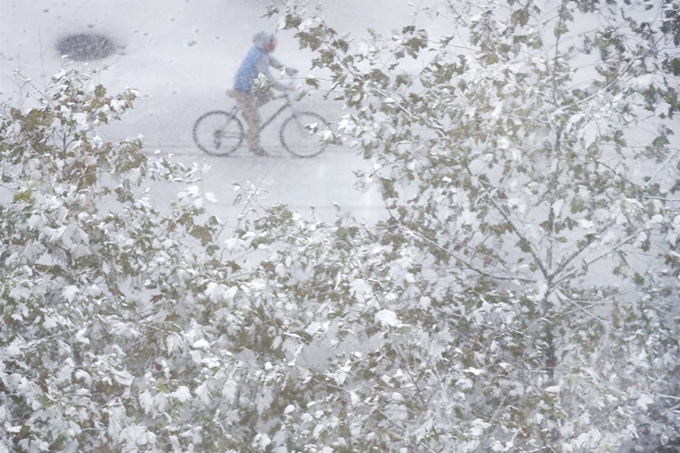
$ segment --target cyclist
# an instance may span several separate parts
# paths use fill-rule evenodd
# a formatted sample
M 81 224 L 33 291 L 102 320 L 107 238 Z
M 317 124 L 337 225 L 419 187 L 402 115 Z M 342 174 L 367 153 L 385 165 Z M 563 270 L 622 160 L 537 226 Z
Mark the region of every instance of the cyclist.
M 248 126 L 249 149 L 258 156 L 268 156 L 260 145 L 259 132 L 261 121 L 258 111 L 258 107 L 266 103 L 273 97 L 269 87 L 260 88 L 255 83 L 260 76 L 264 76 L 267 80 L 270 87 L 279 90 L 294 90 L 292 85 L 287 86 L 274 79 L 270 73 L 269 66 L 279 69 L 284 69 L 289 76 L 295 74 L 298 70 L 287 68 L 270 55 L 276 49 L 278 41 L 273 34 L 262 31 L 254 35 L 252 40 L 254 44 L 243 61 L 235 76 L 233 90 L 229 91 L 229 95 L 235 98 L 241 106 Z

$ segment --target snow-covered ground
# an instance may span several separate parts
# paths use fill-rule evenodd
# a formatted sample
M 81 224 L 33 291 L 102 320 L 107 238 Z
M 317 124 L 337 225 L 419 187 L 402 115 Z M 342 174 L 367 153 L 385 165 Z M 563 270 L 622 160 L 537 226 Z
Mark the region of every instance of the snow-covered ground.
M 254 184 L 267 190 L 269 202 L 284 202 L 304 214 L 311 205 L 329 222 L 334 218 L 333 201 L 367 219 L 380 218 L 384 212 L 377 191 L 360 192 L 354 189 L 353 170 L 364 169 L 366 165 L 350 148 L 334 147 L 316 158 L 303 160 L 288 158 L 278 143 L 278 132 L 276 126 L 263 138 L 264 146 L 276 157 L 261 159 L 250 155 L 244 148 L 231 157 L 219 158 L 204 155 L 192 144 L 191 129 L 196 118 L 205 111 L 230 107 L 231 103 L 224 93 L 229 88 L 236 69 L 250 46 L 251 36 L 258 30 L 274 30 L 277 26 L 273 19 L 263 18 L 267 0 L 0 0 L 0 99 L 16 105 L 29 89 L 22 89 L 14 74 L 18 70 L 39 89 L 65 64 L 55 44 L 66 35 L 87 32 L 105 34 L 117 45 L 115 54 L 102 60 L 88 63 L 89 68 L 103 70 L 96 78 L 113 94 L 131 86 L 142 95 L 134 110 L 107 132 L 114 139 L 143 135 L 148 150 L 159 148 L 185 163 L 204 160 L 212 168 L 205 178 L 205 190 L 216 194 L 220 202 L 210 208 L 222 218 L 232 215 L 233 184 Z M 360 33 L 370 27 L 384 33 L 409 21 L 410 8 L 405 0 L 334 0 L 323 2 L 331 24 Z M 275 55 L 285 64 L 298 68 L 302 77 L 310 73 L 310 54 L 300 50 L 291 33 L 279 32 L 279 46 Z M 338 106 L 324 102 L 319 94 L 305 100 L 305 110 L 314 110 L 331 119 L 343 115 Z

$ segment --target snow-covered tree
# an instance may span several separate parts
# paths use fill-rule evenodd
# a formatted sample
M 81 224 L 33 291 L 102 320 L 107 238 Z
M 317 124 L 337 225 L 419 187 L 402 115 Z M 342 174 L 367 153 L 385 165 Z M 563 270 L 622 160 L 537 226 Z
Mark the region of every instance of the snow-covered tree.
M 357 39 L 334 30 L 320 15 L 291 1 L 271 10 L 317 55 L 313 64 L 328 75 L 329 95 L 345 103 L 349 113 L 338 124 L 347 145 L 354 145 L 374 168 L 360 177 L 360 184 L 377 184 L 382 191 L 388 217 L 373 226 L 341 214 L 333 225 L 304 218 L 282 205 L 259 208 L 257 188 L 236 188 L 245 210 L 240 218 L 220 220 L 212 216 L 200 180 L 201 166 L 186 168 L 143 152 L 140 139 L 111 143 L 99 129 L 133 105 L 134 91 L 111 97 L 87 75 L 67 70 L 55 77 L 34 108 L 3 108 L 0 120 L 0 259 L 0 452 L 153 452 L 560 451 L 670 451 L 680 438 L 680 309 L 678 305 L 680 150 L 677 144 L 679 9 L 672 1 L 434 1 L 420 12 L 450 23 L 451 36 L 431 36 L 414 21 L 392 35 Z M 163 207 L 146 188 L 152 185 L 179 191 L 176 201 Z M 309 90 L 319 89 L 324 79 L 309 77 Z
M 678 261 L 680 149 L 678 142 L 680 7 L 673 1 L 482 1 L 452 0 L 433 2 L 417 14 L 448 21 L 451 35 L 431 36 L 414 21 L 392 35 L 355 39 L 303 2 L 284 2 L 270 11 L 280 15 L 280 27 L 295 30 L 302 47 L 316 52 L 313 65 L 329 74 L 326 86 L 318 76 L 307 80 L 310 89 L 329 88 L 328 96 L 342 101 L 351 111 L 339 124 L 348 144 L 353 143 L 373 166 L 361 182 L 379 184 L 390 218 L 371 229 L 338 224 L 328 246 L 310 245 L 315 255 L 303 275 L 313 274 L 311 286 L 300 292 L 320 304 L 317 310 L 329 319 L 328 344 L 335 353 L 320 370 L 329 394 L 295 417 L 309 429 L 294 431 L 310 452 L 322 444 L 343 451 L 600 451 L 639 447 L 644 451 L 680 442 Z

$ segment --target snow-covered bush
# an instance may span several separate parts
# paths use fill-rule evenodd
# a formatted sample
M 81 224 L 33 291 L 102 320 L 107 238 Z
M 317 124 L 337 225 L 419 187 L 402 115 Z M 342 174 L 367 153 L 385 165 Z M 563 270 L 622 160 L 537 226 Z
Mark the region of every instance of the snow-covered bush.
M 181 202 L 173 206 L 169 215 L 161 216 L 140 186 L 148 180 L 191 179 L 191 172 L 164 160 L 145 157 L 139 138 L 111 144 L 98 129 L 131 108 L 136 95 L 131 90 L 117 96 L 108 96 L 103 86 L 95 86 L 87 75 L 68 69 L 53 78 L 46 92 L 36 99 L 37 107 L 23 110 L 3 105 L 0 127 L 0 169 L 2 177 L 0 219 L 1 242 L 0 357 L 0 451 L 133 451 L 166 443 L 170 437 L 155 430 L 141 415 L 151 411 L 144 400 L 145 388 L 162 384 L 153 380 L 161 365 L 162 346 L 172 332 L 184 328 L 172 320 L 193 311 L 195 261 L 210 251 L 186 247 L 186 237 L 209 235 L 215 223 L 213 218 L 198 224 L 199 209 Z M 168 382 L 166 405 L 169 412 L 182 397 L 178 384 Z M 164 420 L 165 432 L 178 430 L 171 421 Z M 196 250 L 197 256 L 186 255 L 187 250 Z
M 89 75 L 67 70 L 54 77 L 49 87 L 35 99 L 36 107 L 24 110 L 3 106 L 0 121 L 0 237 L 0 452 L 227 451 L 244 451 L 242 445 L 250 446 L 270 417 L 274 388 L 285 387 L 278 353 L 266 352 L 289 344 L 280 331 L 287 323 L 280 300 L 270 307 L 267 287 L 224 256 L 229 251 L 217 245 L 216 238 L 222 225 L 204 210 L 204 200 L 212 198 L 200 190 L 197 167 L 185 168 L 162 157 L 145 155 L 140 138 L 112 144 L 99 130 L 133 106 L 134 90 L 110 97 L 102 86 L 95 86 Z M 151 183 L 178 190 L 178 199 L 169 206 L 160 206 L 149 197 L 148 187 Z M 228 243 L 232 251 L 254 239 L 234 237 Z

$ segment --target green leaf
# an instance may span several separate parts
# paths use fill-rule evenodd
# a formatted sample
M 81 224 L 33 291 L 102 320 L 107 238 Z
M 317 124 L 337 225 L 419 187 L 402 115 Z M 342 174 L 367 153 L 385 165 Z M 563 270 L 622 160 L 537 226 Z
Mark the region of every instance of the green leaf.
M 24 191 L 20 192 L 14 194 L 13 199 L 14 202 L 20 202 L 31 203 L 34 201 L 32 196 L 33 192 L 33 190 L 29 189 Z
M 318 89 L 320 86 L 319 82 L 316 78 L 309 76 L 305 78 L 305 83 L 316 89 Z
M 530 15 L 528 7 L 527 7 L 514 11 L 511 15 L 510 23 L 514 25 L 518 25 L 523 28 L 528 22 Z

